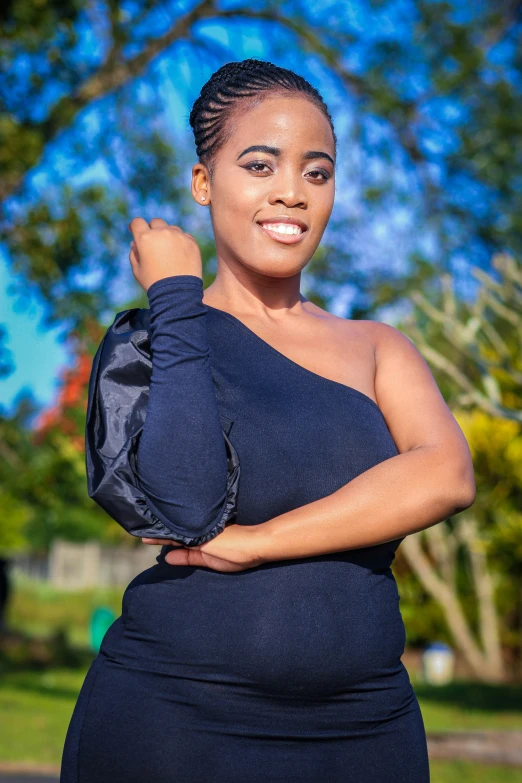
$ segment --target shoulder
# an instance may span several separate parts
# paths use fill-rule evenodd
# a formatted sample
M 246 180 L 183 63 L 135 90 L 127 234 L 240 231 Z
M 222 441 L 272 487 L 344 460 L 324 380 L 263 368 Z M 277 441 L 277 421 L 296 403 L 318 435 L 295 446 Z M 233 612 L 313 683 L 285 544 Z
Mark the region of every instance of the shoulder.
M 396 372 L 399 367 L 403 372 L 409 366 L 423 367 L 425 374 L 431 374 L 427 364 L 421 353 L 412 340 L 404 333 L 397 328 L 386 323 L 371 320 L 357 319 L 353 320 L 341 318 L 336 318 L 340 323 L 338 327 L 339 331 L 344 330 L 345 339 L 349 340 L 351 345 L 358 344 L 372 355 L 376 374 L 380 370 L 382 375 L 388 367 Z
M 386 323 L 367 319 L 353 319 L 337 316 L 312 303 L 308 303 L 310 311 L 317 316 L 328 320 L 334 330 L 343 338 L 363 344 L 373 352 L 376 362 L 392 352 L 395 357 L 399 351 L 403 356 L 408 355 L 423 360 L 421 354 L 409 337 L 397 328 Z
M 446 406 L 427 362 L 412 340 L 401 330 L 387 323 L 375 321 L 365 321 L 363 327 L 367 332 L 374 348 L 375 366 L 375 388 L 379 403 L 388 413 L 391 418 L 397 413 L 405 415 L 408 411 L 421 417 L 432 408 L 442 412 Z
M 375 358 L 376 366 L 391 357 L 398 359 L 424 362 L 422 355 L 411 339 L 404 333 L 397 328 L 384 322 L 360 319 L 353 320 L 342 318 L 336 318 L 342 324 L 337 328 L 345 330 L 345 335 L 352 340 L 356 339 L 368 345 L 372 350 Z
M 397 328 L 383 322 L 368 320 L 347 320 L 347 327 L 352 337 L 357 335 L 373 350 L 374 366 L 374 389 L 377 402 L 400 451 L 405 451 L 426 443 L 435 437 L 451 415 L 427 363 L 420 352 L 409 337 Z
M 375 391 L 379 406 L 401 452 L 427 445 L 437 445 L 448 449 L 452 459 L 458 454 L 467 459 L 467 448 L 463 434 L 445 401 L 428 364 L 421 352 L 407 335 L 397 328 L 383 322 L 367 321 L 366 326 L 375 348 Z
M 389 324 L 383 322 L 369 321 L 361 321 L 368 333 L 374 345 L 376 360 L 383 360 L 391 351 L 396 357 L 398 352 L 406 357 L 422 359 L 422 355 L 411 339 L 403 332 L 397 328 Z
M 360 319 L 349 319 L 345 317 L 338 316 L 320 307 L 314 303 L 307 301 L 307 309 L 309 313 L 320 319 L 331 327 L 332 335 L 341 340 L 349 340 L 350 344 L 359 343 L 374 352 L 376 338 L 375 327 L 379 326 L 378 322 Z

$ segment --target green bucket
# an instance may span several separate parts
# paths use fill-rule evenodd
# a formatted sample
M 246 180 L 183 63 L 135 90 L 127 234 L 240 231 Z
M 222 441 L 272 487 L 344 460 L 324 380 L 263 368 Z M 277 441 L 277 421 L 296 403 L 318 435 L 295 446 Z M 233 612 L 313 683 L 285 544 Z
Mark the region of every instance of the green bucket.
M 106 632 L 116 618 L 115 614 L 109 607 L 100 606 L 93 611 L 90 620 L 89 632 L 91 648 L 96 652 L 98 652 Z

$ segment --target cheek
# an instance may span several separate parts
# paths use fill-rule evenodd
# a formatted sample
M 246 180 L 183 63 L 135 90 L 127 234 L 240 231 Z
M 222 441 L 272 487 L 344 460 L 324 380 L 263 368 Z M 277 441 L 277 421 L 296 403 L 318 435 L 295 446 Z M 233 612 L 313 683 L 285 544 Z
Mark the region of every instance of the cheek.
M 243 181 L 234 183 L 215 195 L 215 203 L 220 205 L 214 212 L 215 230 L 222 235 L 226 233 L 231 240 L 251 230 L 254 225 L 255 217 L 264 206 L 265 202 L 259 188 Z
M 249 214 L 252 215 L 263 206 L 266 202 L 267 189 L 259 183 L 261 182 L 250 179 L 238 178 L 231 181 L 225 192 L 220 197 L 227 206 L 227 210 L 244 216 Z
M 317 223 L 322 225 L 323 232 L 329 220 L 334 206 L 333 192 L 327 193 L 325 187 L 325 191 L 317 201 L 314 211 L 317 219 Z

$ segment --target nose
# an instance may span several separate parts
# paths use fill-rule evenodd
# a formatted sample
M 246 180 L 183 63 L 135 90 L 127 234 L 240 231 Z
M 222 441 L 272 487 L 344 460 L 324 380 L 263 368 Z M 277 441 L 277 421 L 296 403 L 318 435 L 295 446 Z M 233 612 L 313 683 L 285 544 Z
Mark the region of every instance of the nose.
M 305 184 L 301 174 L 294 176 L 286 172 L 280 172 L 280 176 L 272 177 L 272 188 L 268 200 L 271 205 L 282 204 L 287 208 L 294 207 L 306 208 L 307 204 L 307 198 L 305 190 Z

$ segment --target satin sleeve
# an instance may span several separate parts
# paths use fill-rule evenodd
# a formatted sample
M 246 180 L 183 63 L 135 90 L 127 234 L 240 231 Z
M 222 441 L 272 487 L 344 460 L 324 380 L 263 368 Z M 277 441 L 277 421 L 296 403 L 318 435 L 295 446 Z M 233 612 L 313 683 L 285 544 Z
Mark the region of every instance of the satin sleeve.
M 131 308 L 118 312 L 96 350 L 89 377 L 85 432 L 85 461 L 88 496 L 132 536 L 143 538 L 172 539 L 187 546 L 198 545 L 216 536 L 236 515 L 240 473 L 239 457 L 230 437 L 230 420 L 220 414 L 221 432 L 216 429 L 216 404 L 208 361 L 208 348 L 202 312 L 202 280 L 194 276 L 173 276 L 157 285 L 154 300 L 155 342 L 156 358 L 153 364 L 151 349 L 151 309 Z M 137 474 L 137 454 L 144 435 L 142 452 L 143 490 Z M 223 444 L 227 455 L 226 501 L 223 497 Z M 155 375 L 153 400 L 148 411 L 152 371 Z M 171 545 L 165 543 L 159 557 L 160 562 Z M 194 380 L 194 387 L 187 383 L 190 377 Z
M 155 517 L 171 530 L 173 539 L 186 545 L 201 543 L 215 537 L 223 528 L 222 520 L 227 502 L 227 452 L 223 435 L 210 363 L 210 351 L 207 330 L 207 311 L 203 303 L 203 280 L 196 275 L 178 275 L 159 279 L 146 290 L 150 308 L 150 346 L 152 361 L 149 396 L 145 420 L 137 448 L 136 471 L 137 483 Z

